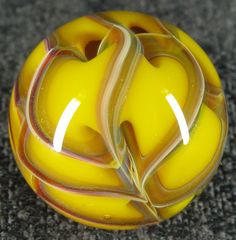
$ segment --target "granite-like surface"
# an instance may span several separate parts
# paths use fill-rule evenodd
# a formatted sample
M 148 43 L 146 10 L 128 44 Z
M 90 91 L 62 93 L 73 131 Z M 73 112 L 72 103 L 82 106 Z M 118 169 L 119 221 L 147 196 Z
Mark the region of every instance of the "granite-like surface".
M 221 240 L 226 239 L 231 240 L 236 239 L 236 112 L 236 0 L 230 0 L 181 0 L 146 0 L 77 0 L 34 1 L 30 0 L 0 0 L 0 239 L 5 240 L 22 239 L 52 240 L 56 239 L 69 240 L 107 240 L 136 240 L 162 240 L 166 239 L 173 240 L 183 239 L 196 240 Z M 71 221 L 56 213 L 44 203 L 32 192 L 23 179 L 16 167 L 9 144 L 7 129 L 7 115 L 9 99 L 12 85 L 20 67 L 28 54 L 38 42 L 57 27 L 79 16 L 93 12 L 113 9 L 137 10 L 152 14 L 179 26 L 195 38 L 211 57 L 217 68 L 222 79 L 228 101 L 230 121 L 229 137 L 221 167 L 208 187 L 199 198 L 194 201 L 183 213 L 174 218 L 159 225 L 148 227 L 133 231 L 107 231 L 83 226 Z

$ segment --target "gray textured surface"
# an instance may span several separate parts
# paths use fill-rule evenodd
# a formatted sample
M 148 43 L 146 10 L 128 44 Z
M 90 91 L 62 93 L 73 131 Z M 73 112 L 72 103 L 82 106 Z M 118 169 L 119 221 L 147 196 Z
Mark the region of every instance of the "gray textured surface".
M 147 240 L 158 239 L 178 239 L 205 240 L 236 239 L 236 108 L 236 0 L 187 1 L 157 0 L 150 1 L 122 0 L 105 0 L 39 1 L 21 0 L 17 1 L 5 0 L 0 0 L 0 239 L 39 239 L 69 239 L 73 240 L 78 239 L 92 240 L 101 239 L 121 240 L 130 239 L 143 239 Z M 229 138 L 220 168 L 213 180 L 203 194 L 190 205 L 183 213 L 172 219 L 156 226 L 146 227 L 136 231 L 109 231 L 99 230 L 81 225 L 71 221 L 56 213 L 52 210 L 35 195 L 26 184 L 16 167 L 8 141 L 7 126 L 7 111 L 11 87 L 19 69 L 27 55 L 38 42 L 58 26 L 84 14 L 111 9 L 123 9 L 143 11 L 158 16 L 175 24 L 182 28 L 197 40 L 212 58 L 222 79 L 228 101 L 230 120 L 230 127 Z

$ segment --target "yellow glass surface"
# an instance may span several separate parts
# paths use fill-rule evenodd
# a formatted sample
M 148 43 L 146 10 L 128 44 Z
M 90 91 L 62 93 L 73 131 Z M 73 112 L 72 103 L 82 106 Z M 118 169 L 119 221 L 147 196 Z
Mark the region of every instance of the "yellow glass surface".
M 219 77 L 211 61 L 206 54 L 194 40 L 181 30 L 174 26 L 142 13 L 119 11 L 112 11 L 81 17 L 62 26 L 38 44 L 24 63 L 13 89 L 9 108 L 9 136 L 16 162 L 27 182 L 38 195 L 57 211 L 74 220 L 87 225 L 108 229 L 126 229 L 137 228 L 143 225 L 158 223 L 175 215 L 185 208 L 210 180 L 219 164 L 227 133 L 227 115 L 224 95 Z

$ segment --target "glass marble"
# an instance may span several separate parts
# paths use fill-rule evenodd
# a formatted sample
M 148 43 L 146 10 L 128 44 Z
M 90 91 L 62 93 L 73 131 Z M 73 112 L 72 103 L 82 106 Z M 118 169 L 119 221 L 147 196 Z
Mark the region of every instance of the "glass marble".
M 74 220 L 87 225 L 108 229 L 131 229 L 145 225 L 158 223 L 175 215 L 187 206 L 203 189 L 213 176 L 220 162 L 227 134 L 227 115 L 225 99 L 220 80 L 215 68 L 206 54 L 192 38 L 175 26 L 143 13 L 120 11 L 113 11 L 80 17 L 60 27 L 36 46 L 25 62 L 13 87 L 9 110 L 9 133 L 11 144 L 18 167 L 29 185 L 42 199 L 58 212 Z

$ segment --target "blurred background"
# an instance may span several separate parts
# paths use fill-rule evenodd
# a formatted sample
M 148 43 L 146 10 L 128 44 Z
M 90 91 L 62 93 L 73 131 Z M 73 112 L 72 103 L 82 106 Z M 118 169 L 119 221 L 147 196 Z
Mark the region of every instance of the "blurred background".
M 0 0 L 0 239 L 4 240 L 25 239 L 45 240 L 49 239 L 94 240 L 123 240 L 127 239 L 150 240 L 178 239 L 203 240 L 236 240 L 236 107 L 236 0 L 230 0 L 174 0 L 85 0 L 60 0 L 54 1 L 12 0 Z M 161 224 L 130 231 L 106 231 L 84 226 L 67 219 L 54 211 L 38 198 L 27 185 L 17 168 L 10 148 L 7 130 L 7 122 L 8 104 L 12 86 L 18 72 L 26 57 L 39 41 L 59 26 L 75 18 L 98 11 L 115 10 L 115 9 L 139 11 L 151 14 L 180 27 L 194 38 L 210 56 L 214 63 L 222 80 L 228 102 L 230 126 L 228 140 L 220 168 L 209 185 L 200 197 L 194 200 L 186 210 L 172 219 Z

